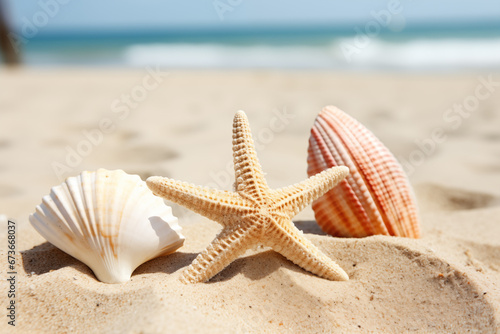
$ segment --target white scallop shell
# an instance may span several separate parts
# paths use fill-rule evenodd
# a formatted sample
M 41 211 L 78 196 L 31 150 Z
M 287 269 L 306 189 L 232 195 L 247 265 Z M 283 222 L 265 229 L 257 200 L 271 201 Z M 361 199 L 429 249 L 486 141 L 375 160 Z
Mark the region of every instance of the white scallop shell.
M 153 258 L 173 252 L 183 245 L 185 239 L 180 232 L 181 228 L 173 215 L 170 207 L 164 204 L 161 198 L 154 196 L 138 175 L 130 175 L 121 170 L 111 171 L 100 169 L 94 172 L 83 172 L 78 176 L 69 178 L 62 184 L 51 189 L 51 193 L 43 197 L 42 204 L 36 207 L 36 212 L 30 216 L 30 223 L 45 239 L 60 249 L 88 265 L 100 281 L 108 283 L 121 283 L 129 280 L 133 271 L 141 264 Z

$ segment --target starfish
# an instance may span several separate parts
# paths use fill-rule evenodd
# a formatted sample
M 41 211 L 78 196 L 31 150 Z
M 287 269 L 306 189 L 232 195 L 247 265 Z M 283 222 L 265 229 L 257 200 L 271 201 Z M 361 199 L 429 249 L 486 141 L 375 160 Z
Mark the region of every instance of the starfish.
M 221 224 L 223 229 L 206 249 L 200 253 L 190 266 L 184 271 L 181 279 L 186 283 L 195 283 L 207 281 L 231 263 L 248 249 L 259 245 L 268 246 L 302 268 L 321 277 L 332 280 L 349 280 L 348 276 L 340 266 L 322 252 L 296 228 L 291 219 L 309 204 L 335 186 L 347 176 L 349 170 L 346 166 L 333 167 L 313 176 L 306 180 L 291 186 L 275 190 L 269 189 L 256 154 L 247 117 L 243 111 L 237 111 L 233 123 L 233 154 L 235 174 L 235 192 L 224 191 L 198 186 L 164 177 L 154 176 L 148 178 L 146 182 L 154 194 L 191 210 Z

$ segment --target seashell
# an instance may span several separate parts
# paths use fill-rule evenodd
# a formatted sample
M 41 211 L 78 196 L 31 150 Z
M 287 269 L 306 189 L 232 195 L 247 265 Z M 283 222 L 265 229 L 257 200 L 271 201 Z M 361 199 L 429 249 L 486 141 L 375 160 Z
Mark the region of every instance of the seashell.
M 357 121 L 336 107 L 329 106 L 324 108 L 317 117 L 311 131 L 308 150 L 308 176 L 313 175 L 333 166 L 347 165 L 351 173 L 337 186 L 313 203 L 316 220 L 324 231 L 334 236 L 361 237 L 377 234 L 419 238 L 419 223 L 416 204 L 411 186 L 401 166 L 387 148 L 367 129 Z
M 94 172 L 85 171 L 75 177 L 70 177 L 60 185 L 52 188 L 50 194 L 43 197 L 42 204 L 36 207 L 36 212 L 30 216 L 30 223 L 43 237 L 55 246 L 88 265 L 100 281 L 107 283 L 121 283 L 129 280 L 133 271 L 141 264 L 153 258 L 171 253 L 183 245 L 185 239 L 180 232 L 181 228 L 173 215 L 170 207 L 164 204 L 161 198 L 154 196 L 138 175 L 130 175 L 121 170 L 111 171 L 100 169 Z

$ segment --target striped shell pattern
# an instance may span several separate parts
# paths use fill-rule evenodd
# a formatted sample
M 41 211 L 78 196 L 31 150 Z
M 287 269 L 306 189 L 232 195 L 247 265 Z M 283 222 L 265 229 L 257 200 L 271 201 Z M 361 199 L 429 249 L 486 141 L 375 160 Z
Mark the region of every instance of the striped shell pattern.
M 390 151 L 363 125 L 336 107 L 326 107 L 318 114 L 311 131 L 308 152 L 308 176 L 314 175 L 330 167 L 345 165 L 350 169 L 350 174 L 337 186 L 313 203 L 313 208 L 317 222 L 325 232 L 334 236 L 351 237 L 361 237 L 380 234 L 385 235 L 418 238 L 420 233 L 416 202 L 409 182 L 402 168 Z

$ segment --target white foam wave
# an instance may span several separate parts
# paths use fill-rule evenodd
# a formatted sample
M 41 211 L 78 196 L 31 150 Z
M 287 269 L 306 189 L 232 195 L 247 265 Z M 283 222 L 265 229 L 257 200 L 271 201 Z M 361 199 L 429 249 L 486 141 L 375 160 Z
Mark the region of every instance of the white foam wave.
M 353 66 L 374 67 L 420 69 L 418 68 L 439 69 L 472 68 L 478 69 L 485 68 L 496 68 L 500 67 L 500 39 L 477 39 L 473 40 L 453 39 L 418 39 L 399 43 L 394 43 L 378 40 L 373 40 L 364 48 L 360 48 L 359 53 L 352 55 L 351 62 Z M 352 43 L 353 41 L 342 40 L 340 43 Z
M 283 46 L 261 45 L 203 44 L 139 44 L 128 47 L 123 54 L 123 61 L 130 66 L 158 66 L 178 68 L 291 68 L 374 69 L 381 68 L 414 70 L 423 69 L 442 70 L 462 68 L 478 69 L 489 68 L 500 68 L 500 39 L 418 39 L 399 42 L 391 42 L 378 39 L 373 39 L 358 47 L 359 41 L 353 38 L 347 39 L 338 39 L 322 45 L 291 45 Z M 346 55 L 345 46 L 355 47 L 356 52 Z
M 125 61 L 132 66 L 142 66 L 154 64 L 167 67 L 224 68 L 268 67 L 289 68 L 305 67 L 309 68 L 320 67 L 330 67 L 334 65 L 327 49 L 299 46 L 283 46 L 277 47 L 262 45 L 248 45 L 244 46 L 236 45 L 202 44 L 152 44 L 148 45 L 134 45 L 128 48 L 124 54 Z

